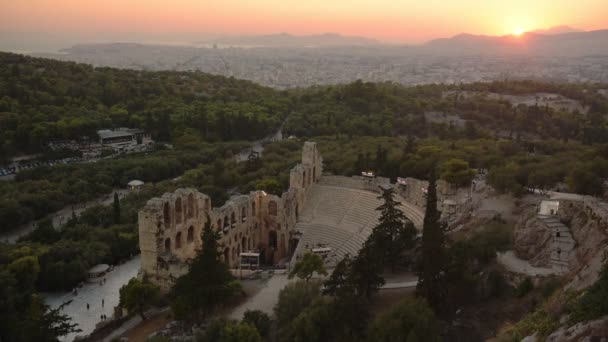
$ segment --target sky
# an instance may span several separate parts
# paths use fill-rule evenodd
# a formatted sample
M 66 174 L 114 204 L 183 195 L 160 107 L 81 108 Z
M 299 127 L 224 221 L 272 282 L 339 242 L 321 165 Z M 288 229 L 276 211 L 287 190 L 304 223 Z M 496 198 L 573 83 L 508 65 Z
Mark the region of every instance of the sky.
M 173 36 L 186 33 L 238 35 L 247 34 L 269 34 L 283 32 L 301 35 L 305 34 L 336 33 L 374 38 L 383 41 L 410 43 L 417 43 L 436 38 L 452 36 L 463 32 L 476 34 L 499 35 L 560 25 L 567 25 L 585 30 L 608 28 L 608 0 L 419 0 L 415 1 L 405 0 L 17 0 L 0 0 L 0 35 L 11 36 L 14 40 L 22 33 L 43 33 L 47 35 L 77 35 L 81 37 L 130 37 L 135 34 Z

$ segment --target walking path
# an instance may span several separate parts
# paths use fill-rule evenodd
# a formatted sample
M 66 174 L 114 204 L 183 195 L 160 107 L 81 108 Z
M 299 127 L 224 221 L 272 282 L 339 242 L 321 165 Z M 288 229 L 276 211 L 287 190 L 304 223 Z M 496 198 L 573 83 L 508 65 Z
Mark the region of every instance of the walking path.
M 122 199 L 128 192 L 128 190 L 122 189 L 114 189 L 110 194 L 104 195 L 90 201 L 81 204 L 69 205 L 66 206 L 60 210 L 47 215 L 46 218 L 51 218 L 55 229 L 66 223 L 72 215 L 72 211 L 77 217 L 85 210 L 96 205 L 110 205 L 113 201 L 113 195 L 116 191 Z M 36 221 L 31 221 L 31 222 L 7 233 L 0 234 L 0 240 L 9 243 L 16 243 L 19 238 L 26 235 L 36 229 Z
M 123 264 L 115 266 L 113 270 L 107 273 L 105 277 L 106 281 L 103 285 L 96 283 L 86 283 L 82 288 L 78 289 L 77 295 L 73 295 L 71 292 L 53 293 L 43 293 L 42 295 L 46 303 L 53 308 L 56 308 L 65 302 L 72 300 L 71 303 L 63 308 L 62 313 L 66 314 L 72 318 L 73 323 L 77 323 L 82 332 L 65 336 L 60 340 L 65 341 L 71 341 L 78 335 L 82 336 L 87 335 L 93 331 L 96 324 L 100 322 L 101 315 L 104 314 L 108 317 L 112 317 L 114 308 L 119 304 L 119 289 L 132 278 L 137 276 L 140 266 L 140 255 L 137 256 Z
M 527 261 L 519 258 L 515 255 L 513 251 L 508 251 L 503 253 L 497 252 L 497 261 L 510 271 L 515 273 L 522 274 L 530 276 L 550 276 L 548 275 L 558 274 L 558 271 L 553 269 L 549 268 L 536 267 L 532 265 Z

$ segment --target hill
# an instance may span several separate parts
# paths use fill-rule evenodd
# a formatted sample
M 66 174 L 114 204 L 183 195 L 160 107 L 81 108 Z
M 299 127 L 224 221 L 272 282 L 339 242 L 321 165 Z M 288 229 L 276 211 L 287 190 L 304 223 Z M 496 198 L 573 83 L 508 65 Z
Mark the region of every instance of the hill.
M 480 54 L 491 55 L 520 55 L 543 56 L 555 56 L 570 57 L 600 55 L 608 55 L 608 30 L 598 30 L 586 32 L 569 32 L 549 35 L 531 32 L 518 36 L 509 35 L 503 36 L 494 36 L 462 34 L 449 38 L 436 39 L 421 47 L 421 52 L 431 53 L 441 55 L 476 55 Z
M 193 130 L 199 138 L 208 141 L 248 140 L 260 138 L 277 129 L 288 110 L 287 103 L 277 91 L 246 81 L 198 72 L 154 72 L 104 68 L 95 68 L 90 65 L 36 58 L 0 52 L 0 155 L 5 158 L 21 153 L 40 152 L 50 141 L 70 139 L 77 140 L 83 137 L 97 139 L 96 130 L 119 127 L 136 127 L 144 129 L 161 141 L 174 141 L 176 137 L 187 135 Z
M 331 33 L 327 33 L 319 35 L 310 35 L 298 36 L 285 33 L 279 33 L 281 34 L 250 36 L 236 36 L 213 39 L 201 42 L 208 44 L 216 44 L 220 46 L 249 47 L 317 47 L 340 46 L 356 46 L 375 45 L 380 43 L 376 40 L 362 37 L 347 36 Z

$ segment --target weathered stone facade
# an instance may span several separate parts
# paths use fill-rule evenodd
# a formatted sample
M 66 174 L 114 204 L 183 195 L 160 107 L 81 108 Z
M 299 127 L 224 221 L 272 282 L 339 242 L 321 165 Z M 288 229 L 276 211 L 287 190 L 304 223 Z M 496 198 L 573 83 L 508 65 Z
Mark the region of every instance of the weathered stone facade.
M 306 192 L 320 179 L 322 172 L 322 159 L 314 142 L 306 142 L 303 147 L 301 164 L 296 165 L 290 172 L 290 188 L 279 197 L 260 191 L 255 191 L 246 195 L 234 196 L 221 207 L 213 207 L 209 196 L 190 188 L 179 189 L 172 193 L 165 193 L 162 197 L 149 200 L 146 205 L 139 213 L 139 236 L 141 255 L 141 274 L 166 291 L 171 287 L 175 279 L 187 272 L 188 263 L 202 246 L 201 233 L 208 218 L 211 222 L 212 228 L 220 233 L 224 259 L 231 268 L 238 267 L 240 252 L 257 251 L 265 263 L 275 264 L 289 256 L 295 247 L 290 243 L 299 213 L 305 204 Z

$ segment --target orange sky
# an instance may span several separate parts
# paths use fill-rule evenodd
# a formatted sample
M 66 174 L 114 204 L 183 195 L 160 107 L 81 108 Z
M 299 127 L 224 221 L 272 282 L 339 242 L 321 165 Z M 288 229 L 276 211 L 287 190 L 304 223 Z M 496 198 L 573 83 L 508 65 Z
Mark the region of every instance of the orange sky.
M 310 34 L 330 32 L 371 37 L 382 40 L 408 42 L 418 42 L 434 38 L 450 36 L 463 32 L 482 34 L 499 35 L 511 33 L 518 29 L 530 30 L 560 25 L 567 25 L 586 30 L 608 28 L 608 0 L 466 0 L 462 1 L 436 0 L 411 1 L 407 0 L 13 0 L 0 0 L 0 34 L 10 32 L 104 33 L 131 32 L 158 34 L 191 32 L 237 34 L 262 34 L 284 32 L 296 34 Z

